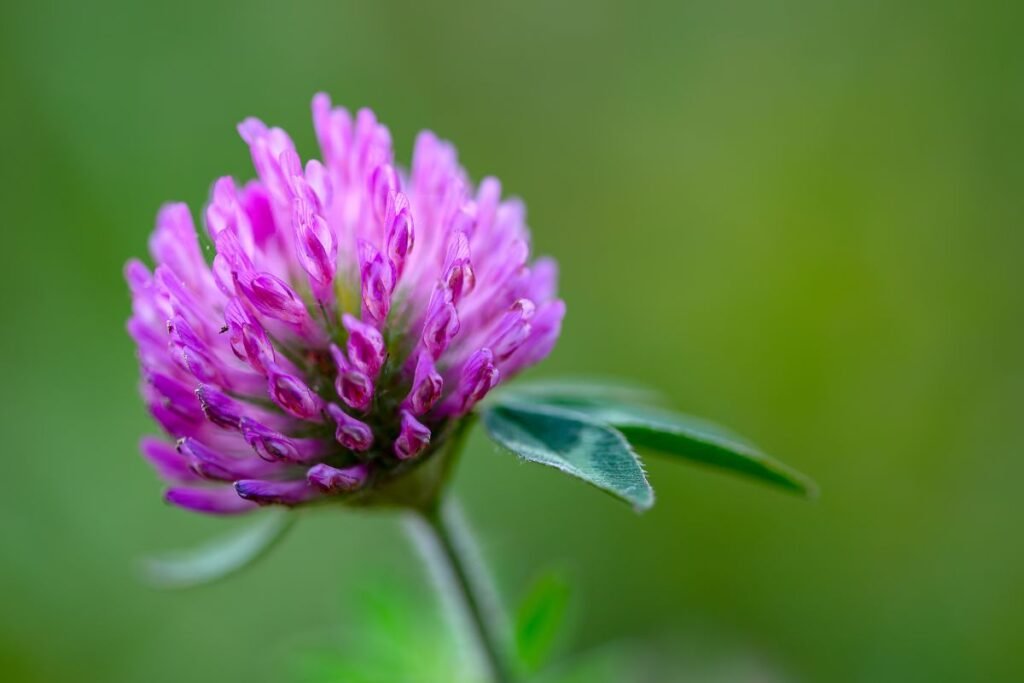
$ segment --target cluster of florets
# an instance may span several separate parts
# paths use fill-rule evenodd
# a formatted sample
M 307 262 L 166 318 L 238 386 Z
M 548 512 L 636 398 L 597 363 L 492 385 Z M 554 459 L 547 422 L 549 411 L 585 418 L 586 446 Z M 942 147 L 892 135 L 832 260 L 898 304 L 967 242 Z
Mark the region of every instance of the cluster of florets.
M 152 415 L 174 442 L 145 438 L 141 450 L 171 486 L 166 495 L 169 502 L 198 511 L 221 514 L 243 512 L 259 504 L 295 505 L 333 497 L 348 498 L 396 476 L 431 455 L 454 425 L 500 382 L 548 355 L 559 334 L 565 304 L 556 298 L 556 266 L 550 259 L 528 264 L 529 239 L 522 202 L 502 198 L 498 180 L 486 177 L 475 189 L 459 165 L 454 148 L 427 131 L 419 134 L 408 173 L 394 166 L 390 134 L 366 108 L 352 116 L 322 94 L 313 99 L 313 120 L 323 159 L 302 163 L 286 132 L 249 118 L 237 128 L 250 149 L 258 178 L 240 187 L 230 176 L 216 180 L 205 213 L 205 231 L 216 255 L 208 265 L 187 206 L 172 203 L 160 211 L 150 245 L 155 271 L 134 260 L 125 267 L 134 305 L 128 329 L 137 344 L 143 379 L 142 392 Z

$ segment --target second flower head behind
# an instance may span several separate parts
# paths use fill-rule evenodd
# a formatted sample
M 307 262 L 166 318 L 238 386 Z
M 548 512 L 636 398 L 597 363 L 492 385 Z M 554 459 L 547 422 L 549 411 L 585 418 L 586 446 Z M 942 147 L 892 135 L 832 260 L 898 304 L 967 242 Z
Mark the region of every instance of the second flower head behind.
M 323 160 L 302 163 L 288 134 L 249 118 L 237 128 L 250 149 L 258 178 L 241 186 L 228 176 L 216 181 L 205 214 L 205 231 L 216 252 L 211 265 L 206 262 L 188 207 L 170 203 L 160 211 L 150 245 L 155 271 L 133 259 L 125 266 L 134 306 L 127 328 L 137 345 L 148 409 L 170 439 L 145 438 L 142 452 L 170 485 L 167 501 L 202 513 L 242 513 L 262 504 L 297 505 L 333 497 L 348 498 L 394 480 L 434 453 L 454 427 L 494 386 L 547 356 L 558 337 L 565 306 L 556 296 L 556 265 L 548 259 L 529 263 L 529 238 L 522 202 L 502 198 L 498 180 L 486 177 L 475 189 L 458 163 L 454 147 L 425 131 L 418 136 L 408 173 L 395 165 L 389 131 L 365 108 L 352 116 L 320 93 L 313 100 L 313 121 Z

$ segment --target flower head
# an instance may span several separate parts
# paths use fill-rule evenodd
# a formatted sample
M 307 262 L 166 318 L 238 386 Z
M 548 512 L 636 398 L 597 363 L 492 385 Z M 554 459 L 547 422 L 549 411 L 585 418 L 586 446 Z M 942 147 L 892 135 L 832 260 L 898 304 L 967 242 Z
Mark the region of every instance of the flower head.
M 150 242 L 154 271 L 134 259 L 125 267 L 134 307 L 127 329 L 137 344 L 143 379 L 142 393 L 154 418 L 176 445 L 147 437 L 141 451 L 170 485 L 166 500 L 191 510 L 217 514 L 241 513 L 261 504 L 293 505 L 358 494 L 399 476 L 434 453 L 455 424 L 498 384 L 546 356 L 558 337 L 565 304 L 556 298 L 554 262 L 544 259 L 529 265 L 529 237 L 522 203 L 502 198 L 499 181 L 487 177 L 475 189 L 458 163 L 454 148 L 427 131 L 419 134 L 408 171 L 394 165 L 390 134 L 368 109 L 352 115 L 320 93 L 313 100 L 313 121 L 323 160 L 302 163 L 288 134 L 252 118 L 237 127 L 249 147 L 258 178 L 241 186 L 228 176 L 215 181 L 205 213 L 205 229 L 215 255 L 208 265 L 188 208 L 172 203 L 160 210 Z

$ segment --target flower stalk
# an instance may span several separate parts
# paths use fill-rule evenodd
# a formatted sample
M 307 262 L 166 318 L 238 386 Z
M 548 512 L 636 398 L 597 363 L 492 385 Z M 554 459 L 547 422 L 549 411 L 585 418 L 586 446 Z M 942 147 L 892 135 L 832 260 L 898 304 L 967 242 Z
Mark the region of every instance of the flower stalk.
M 478 662 L 486 668 L 490 683 L 512 683 L 517 679 L 514 668 L 507 655 L 509 642 L 506 618 L 490 576 L 480 556 L 468 527 L 455 500 L 443 499 L 426 508 L 413 511 L 409 520 L 408 529 L 434 579 L 436 585 L 454 624 L 464 632 L 463 643 L 475 651 Z

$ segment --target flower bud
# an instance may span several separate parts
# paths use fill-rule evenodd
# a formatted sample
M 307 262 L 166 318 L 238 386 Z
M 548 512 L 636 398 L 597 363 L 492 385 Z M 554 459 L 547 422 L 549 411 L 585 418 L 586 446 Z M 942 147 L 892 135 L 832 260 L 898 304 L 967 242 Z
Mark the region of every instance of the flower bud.
M 286 172 L 281 163 L 282 155 L 288 151 L 294 151 L 294 145 L 288 135 L 280 128 L 269 128 L 257 118 L 248 118 L 238 125 L 238 131 L 243 139 L 249 144 L 253 163 L 260 178 L 267 188 L 274 201 L 281 203 L 288 201 L 291 191 Z
M 399 190 L 399 179 L 393 167 L 389 164 L 382 164 L 372 171 L 369 178 L 369 185 L 370 197 L 376 219 L 384 225 L 387 212 L 388 203 L 391 196 Z
M 317 439 L 305 439 L 288 437 L 274 430 L 251 418 L 245 417 L 241 421 L 241 426 L 243 437 L 259 457 L 268 461 L 284 461 L 292 463 L 305 463 L 322 456 L 328 449 L 324 447 L 323 442 Z
M 180 348 L 182 362 L 191 374 L 198 380 L 205 383 L 225 383 L 223 376 L 216 362 L 203 352 L 194 347 L 184 347 Z
M 197 488 L 175 487 L 167 490 L 165 494 L 165 500 L 169 503 L 192 511 L 217 515 L 229 515 L 249 512 L 257 506 L 253 503 L 242 499 L 232 488 Z
M 351 119 L 347 111 L 341 108 L 332 109 L 330 97 L 324 93 L 317 93 L 312 102 L 313 119 L 316 136 L 325 161 L 330 166 L 340 164 L 348 150 L 348 146 L 351 136 Z
M 142 262 L 137 259 L 130 259 L 124 267 L 124 276 L 134 297 L 138 296 L 151 287 L 152 282 L 152 277 L 149 270 Z
M 187 370 L 199 381 L 205 383 L 224 383 L 223 374 L 220 366 L 208 353 L 208 346 L 205 341 L 200 338 L 182 316 L 176 314 L 168 323 L 167 327 L 173 343 L 178 349 L 182 366 Z
M 319 201 L 320 212 L 331 205 L 333 198 L 333 189 L 328 171 L 322 163 L 314 159 L 307 161 L 305 169 L 305 177 L 311 188 Z
M 451 235 L 445 262 L 442 280 L 451 293 L 453 303 L 457 303 L 475 287 L 475 275 L 471 265 L 468 240 L 466 233 L 460 230 Z
M 458 333 L 460 328 L 460 323 L 450 290 L 442 286 L 437 286 L 432 296 L 424 324 L 422 339 L 424 345 L 434 359 L 438 359 Z
M 198 419 L 202 416 L 201 403 L 197 403 L 195 392 L 187 385 L 161 372 L 146 372 L 146 377 L 148 384 L 162 400 L 161 405 L 167 410 L 174 414 L 186 419 Z
M 500 378 L 500 373 L 494 362 L 494 356 L 491 350 L 487 348 L 483 348 L 472 354 L 464 366 L 454 400 L 453 409 L 455 414 L 460 415 L 465 414 L 497 384 Z
M 307 480 L 314 486 L 327 493 L 341 493 L 355 491 L 362 487 L 367 481 L 369 477 L 369 465 L 361 463 L 341 469 L 322 463 L 309 469 L 307 473 Z
M 332 345 L 330 349 L 337 368 L 337 375 L 335 381 L 336 392 L 346 405 L 357 410 L 364 411 L 370 407 L 374 392 L 374 384 L 370 377 L 355 367 L 336 346 Z
M 309 484 L 305 479 L 290 481 L 273 481 L 253 479 L 248 479 L 234 482 L 234 489 L 238 496 L 246 500 L 261 505 L 277 504 L 287 506 L 294 506 L 308 502 L 320 496 L 320 492 Z
M 323 401 L 300 379 L 277 368 L 270 368 L 268 378 L 268 391 L 274 402 L 286 412 L 299 419 L 311 421 L 317 421 L 323 408 Z
M 290 197 L 293 202 L 297 200 L 309 205 L 311 211 L 319 213 L 323 208 L 319 197 L 308 182 L 305 176 L 301 160 L 297 153 L 294 149 L 283 151 L 279 159 L 280 166 L 289 190 Z
M 414 227 L 408 200 L 404 194 L 399 193 L 392 195 L 388 202 L 387 214 L 385 222 L 386 230 L 386 251 L 388 259 L 395 269 L 397 278 L 403 273 L 406 261 L 412 251 L 414 244 Z
M 271 463 L 255 457 L 240 458 L 225 455 L 207 446 L 195 439 L 186 437 L 178 443 L 178 451 L 188 458 L 190 466 L 197 474 L 206 479 L 231 482 L 242 478 L 270 476 L 279 470 L 279 463 Z
M 232 229 L 224 229 L 216 235 L 213 239 L 217 249 L 217 254 L 214 259 L 214 273 L 216 277 L 218 288 L 228 297 L 234 296 L 239 289 L 236 285 L 237 280 L 248 281 L 255 274 L 256 270 L 250 255 L 251 251 L 246 249 L 236 231 Z
M 173 315 L 181 315 L 195 329 L 200 330 L 205 329 L 209 317 L 196 300 L 194 295 L 174 271 L 165 265 L 159 265 L 155 271 L 154 278 L 159 295 L 163 296 L 169 304 Z
M 419 416 L 427 412 L 440 398 L 443 386 L 443 379 L 437 371 L 429 353 L 420 353 L 417 359 L 412 387 L 406 399 L 405 404 L 413 415 Z
M 203 384 L 195 390 L 195 395 L 199 400 L 203 413 L 209 421 L 221 428 L 233 430 L 240 430 L 240 425 L 242 410 L 239 404 L 211 386 Z
M 375 327 L 365 324 L 350 314 L 344 314 L 342 318 L 343 325 L 349 334 L 346 348 L 349 360 L 353 366 L 371 378 L 376 378 L 387 357 L 387 351 L 383 335 Z
M 211 201 L 205 212 L 207 233 L 216 245 L 222 234 L 226 233 L 237 239 L 238 250 L 248 255 L 255 251 L 255 237 L 251 221 L 239 202 L 238 192 L 233 178 L 227 176 L 219 179 L 214 184 Z
M 150 251 L 154 259 L 176 273 L 178 277 L 197 286 L 208 277 L 205 260 L 200 249 L 191 214 L 187 206 L 182 203 L 170 203 L 161 208 L 156 221 L 156 227 L 149 241 Z
M 402 410 L 400 432 L 393 446 L 393 451 L 400 460 L 410 459 L 418 455 L 429 445 L 431 434 L 430 430 L 416 419 L 408 410 Z
M 529 299 L 519 299 L 512 305 L 499 322 L 493 334 L 489 344 L 497 361 L 503 361 L 513 354 L 529 337 L 531 330 L 530 320 L 535 312 L 535 305 Z
M 337 425 L 335 435 L 337 442 L 351 451 L 360 452 L 368 450 L 372 445 L 374 440 L 373 433 L 368 425 L 344 412 L 340 407 L 334 404 L 328 404 L 327 412 Z
M 494 224 L 501 197 L 501 182 L 493 176 L 487 176 L 481 180 L 477 191 L 476 200 L 478 224 L 490 229 Z
M 385 321 L 390 310 L 391 296 L 395 282 L 395 275 L 392 265 L 371 245 L 365 241 L 360 243 L 359 253 L 363 309 L 365 317 L 369 317 L 380 325 Z
M 334 234 L 325 220 L 315 212 L 309 202 L 301 198 L 296 198 L 294 202 L 293 223 L 296 235 L 296 248 L 299 262 L 313 283 L 322 287 L 329 286 L 334 277 L 337 258 L 337 245 Z
M 253 368 L 262 373 L 266 373 L 268 367 L 274 364 L 276 358 L 274 348 L 264 330 L 245 310 L 240 300 L 231 298 L 225 308 L 225 319 L 231 347 L 233 352 L 240 360 L 247 361 Z
M 556 293 L 557 287 L 558 268 L 556 262 L 549 258 L 539 258 L 524 273 L 522 278 L 517 284 L 517 298 L 527 298 L 539 304 L 543 304 L 552 300 Z
M 565 303 L 560 300 L 554 300 L 541 306 L 531 321 L 531 330 L 529 338 L 508 359 L 503 367 L 504 374 L 511 375 L 524 368 L 543 360 L 550 352 L 560 335 L 562 322 L 565 314 Z
M 199 478 L 189 466 L 186 459 L 174 446 L 153 437 L 144 437 L 140 443 L 140 449 L 143 455 L 162 478 L 170 482 L 183 483 L 199 482 Z
M 305 305 L 297 294 L 284 282 L 280 278 L 268 273 L 259 273 L 249 279 L 243 289 L 247 297 L 259 313 L 271 318 L 294 324 L 301 324 L 307 320 L 308 314 Z
M 168 435 L 179 435 L 193 433 L 206 424 L 205 417 L 199 409 L 196 401 L 198 417 L 191 415 L 183 415 L 169 408 L 164 404 L 157 401 L 147 401 L 147 408 L 151 416 Z

